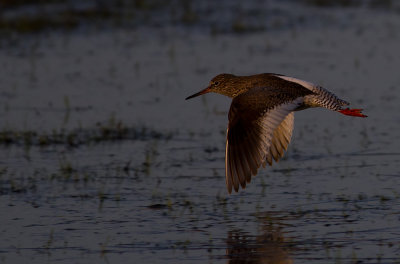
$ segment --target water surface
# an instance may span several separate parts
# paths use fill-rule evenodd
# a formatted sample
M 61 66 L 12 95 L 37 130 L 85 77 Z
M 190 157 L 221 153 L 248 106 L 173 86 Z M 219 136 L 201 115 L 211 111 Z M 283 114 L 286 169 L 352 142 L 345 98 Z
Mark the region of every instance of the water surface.
M 287 1 L 271 1 L 262 5 L 255 1 L 237 8 L 225 3 L 221 17 L 213 10 L 208 20 L 199 19 L 192 23 L 175 22 L 163 8 L 150 12 L 166 13 L 157 20 L 152 17 L 140 24 L 118 26 L 112 23 L 98 29 L 86 20 L 69 31 L 44 29 L 36 33 L 19 33 L 3 40 L 0 52 L 0 142 L 0 190 L 1 224 L 0 261 L 4 263 L 119 263 L 123 262 L 170 263 L 394 263 L 400 262 L 399 225 L 400 142 L 399 133 L 399 74 L 400 61 L 398 28 L 400 22 L 398 9 L 393 5 L 376 7 L 372 4 L 341 6 L 321 6 L 308 1 L 297 4 Z M 356 107 L 364 108 L 368 119 L 351 118 L 323 109 L 312 109 L 296 113 L 292 142 L 283 160 L 259 172 L 246 189 L 232 195 L 227 194 L 224 177 L 225 132 L 230 99 L 212 93 L 186 102 L 184 98 L 205 87 L 213 76 L 222 72 L 245 74 L 276 72 L 319 83 Z M 194 14 L 216 9 L 211 3 L 192 7 Z

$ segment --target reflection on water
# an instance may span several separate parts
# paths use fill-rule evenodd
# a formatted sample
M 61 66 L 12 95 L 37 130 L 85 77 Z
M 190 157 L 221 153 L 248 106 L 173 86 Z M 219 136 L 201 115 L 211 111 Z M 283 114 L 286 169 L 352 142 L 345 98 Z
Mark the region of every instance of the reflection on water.
M 293 248 L 293 244 L 288 241 L 284 236 L 284 232 L 282 230 L 282 224 L 278 221 L 282 220 L 277 218 L 272 218 L 270 214 L 267 211 L 264 215 L 258 218 L 260 222 L 260 230 L 258 235 L 252 235 L 242 229 L 232 230 L 228 232 L 227 241 L 227 248 L 226 253 L 229 264 L 245 263 L 282 264 L 286 264 L 293 263 L 293 261 L 290 257 L 290 253 Z

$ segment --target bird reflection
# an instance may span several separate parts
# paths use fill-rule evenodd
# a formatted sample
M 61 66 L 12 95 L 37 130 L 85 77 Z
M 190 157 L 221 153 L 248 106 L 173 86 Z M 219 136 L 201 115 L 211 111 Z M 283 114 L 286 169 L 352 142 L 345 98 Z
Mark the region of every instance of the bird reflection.
M 260 235 L 253 236 L 242 230 L 233 230 L 228 232 L 227 243 L 227 256 L 229 264 L 281 264 L 289 264 L 294 262 L 290 259 L 289 254 L 291 250 L 291 243 L 285 240 L 283 235 L 282 228 L 273 224 L 270 217 L 266 217 L 264 220 L 269 219 L 264 223 L 262 223 Z

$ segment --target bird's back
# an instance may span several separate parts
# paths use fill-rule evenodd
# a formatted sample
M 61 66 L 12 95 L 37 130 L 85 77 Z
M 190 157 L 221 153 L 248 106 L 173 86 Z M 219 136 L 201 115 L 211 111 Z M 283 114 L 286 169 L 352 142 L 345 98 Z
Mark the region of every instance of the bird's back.
M 282 93 L 293 94 L 300 94 L 305 92 L 303 91 L 308 89 L 299 84 L 295 82 L 288 81 L 280 77 L 279 75 L 271 73 L 263 73 L 261 74 L 246 76 L 236 76 L 232 75 L 231 80 L 227 84 L 233 94 L 234 95 L 230 97 L 235 97 L 254 88 L 258 88 L 263 87 L 267 89 L 278 91 Z

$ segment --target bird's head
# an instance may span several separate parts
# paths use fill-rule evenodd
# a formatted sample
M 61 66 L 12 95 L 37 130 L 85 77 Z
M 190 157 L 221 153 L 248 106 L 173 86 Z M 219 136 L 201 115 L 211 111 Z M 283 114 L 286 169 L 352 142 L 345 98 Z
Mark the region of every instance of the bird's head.
M 235 75 L 223 73 L 216 76 L 212 79 L 207 87 L 199 92 L 192 95 L 186 98 L 186 100 L 211 92 L 213 92 L 217 93 L 231 97 L 234 97 L 234 90 L 231 88 L 234 88 L 233 84 L 236 77 Z

